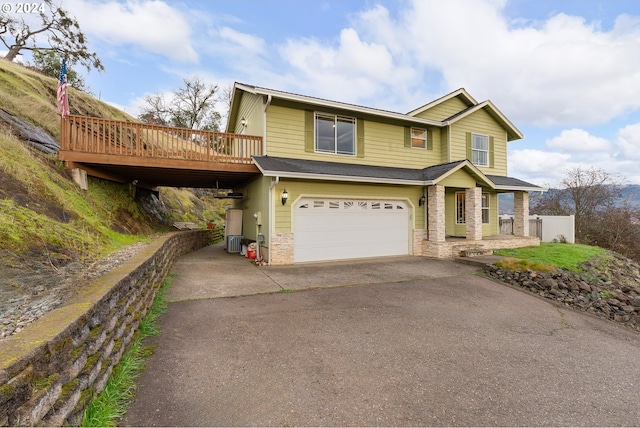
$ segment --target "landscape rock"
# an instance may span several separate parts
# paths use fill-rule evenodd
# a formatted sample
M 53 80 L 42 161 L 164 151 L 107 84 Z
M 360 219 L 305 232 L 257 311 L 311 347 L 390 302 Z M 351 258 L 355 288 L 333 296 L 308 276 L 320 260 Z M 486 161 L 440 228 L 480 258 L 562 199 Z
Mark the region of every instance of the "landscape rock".
M 584 263 L 580 266 L 581 272 L 577 273 L 561 269 L 554 273 L 545 273 L 533 271 L 508 271 L 494 265 L 486 265 L 485 272 L 491 277 L 522 288 L 544 298 L 594 314 L 628 326 L 640 331 L 640 265 L 632 260 L 615 253 L 610 253 L 605 257 Z
M 42 129 L 19 118 L 1 109 L 0 110 L 0 122 L 5 122 L 17 137 L 25 141 L 37 149 L 48 154 L 56 154 L 60 148 L 60 144 L 50 135 Z

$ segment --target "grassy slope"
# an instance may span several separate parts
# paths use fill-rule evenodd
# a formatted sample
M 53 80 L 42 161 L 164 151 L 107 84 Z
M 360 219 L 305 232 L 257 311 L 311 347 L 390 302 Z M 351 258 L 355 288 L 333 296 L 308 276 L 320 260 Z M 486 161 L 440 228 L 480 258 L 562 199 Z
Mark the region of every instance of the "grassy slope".
M 142 239 L 158 227 L 157 220 L 152 219 L 131 196 L 129 186 L 90 178 L 88 192 L 80 191 L 56 157 L 46 155 L 29 148 L 13 136 L 7 128 L 0 124 L 0 248 L 27 259 L 45 254 L 64 263 L 64 259 L 78 259 L 90 261 L 123 245 Z M 10 113 L 40 127 L 57 139 L 60 133 L 60 120 L 56 106 L 56 80 L 39 74 L 15 64 L 0 59 L 0 107 Z M 169 189 L 163 193 L 164 204 L 171 210 L 165 221 L 203 221 L 208 218 L 215 218 L 219 213 L 218 201 L 205 204 L 189 190 Z M 70 113 L 124 120 L 134 120 L 131 116 L 84 93 L 70 89 Z
M 544 267 L 559 267 L 568 269 L 572 271 L 579 271 L 581 263 L 607 254 L 607 250 L 597 247 L 579 244 L 547 243 L 543 242 L 540 246 L 500 250 L 493 254 L 524 260 L 527 264 L 518 264 L 516 261 L 511 268 L 519 270 L 524 270 L 528 269 L 537 270 L 549 270 Z M 502 267 L 509 268 L 510 260 Z

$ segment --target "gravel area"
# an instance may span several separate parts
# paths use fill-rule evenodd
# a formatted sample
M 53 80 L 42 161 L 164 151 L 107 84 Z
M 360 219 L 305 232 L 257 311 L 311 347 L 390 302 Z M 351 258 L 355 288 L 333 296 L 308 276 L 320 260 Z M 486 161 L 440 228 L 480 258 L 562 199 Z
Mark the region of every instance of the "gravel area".
M 89 265 L 77 261 L 69 263 L 62 267 L 57 267 L 48 261 L 41 261 L 37 262 L 22 260 L 12 254 L 5 251 L 1 256 L 2 262 L 0 268 L 0 340 L 4 339 L 19 332 L 48 312 L 64 304 L 67 299 L 72 296 L 78 288 L 125 262 L 135 255 L 150 243 L 142 242 L 127 246 Z

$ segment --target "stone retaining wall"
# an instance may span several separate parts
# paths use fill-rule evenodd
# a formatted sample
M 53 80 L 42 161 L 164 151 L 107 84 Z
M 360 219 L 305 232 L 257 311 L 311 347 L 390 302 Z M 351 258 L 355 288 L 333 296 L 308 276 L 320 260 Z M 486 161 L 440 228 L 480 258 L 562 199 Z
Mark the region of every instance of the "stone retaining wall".
M 170 233 L 154 241 L 130 260 L 83 287 L 61 307 L 51 311 L 16 335 L 0 342 L 0 426 L 43 426 L 79 425 L 84 409 L 92 395 L 103 389 L 114 367 L 119 361 L 155 297 L 156 293 L 177 257 L 207 245 L 211 237 L 211 230 Z

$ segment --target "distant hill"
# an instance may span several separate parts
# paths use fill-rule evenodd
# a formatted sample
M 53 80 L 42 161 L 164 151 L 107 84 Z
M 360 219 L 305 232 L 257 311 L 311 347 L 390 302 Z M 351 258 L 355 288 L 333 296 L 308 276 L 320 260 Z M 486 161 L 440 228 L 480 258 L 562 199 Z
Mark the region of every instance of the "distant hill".
M 640 185 L 628 185 L 623 188 L 621 192 L 622 194 L 622 199 L 628 201 L 632 205 L 640 207 Z
M 640 207 L 640 185 L 625 185 L 621 190 L 620 204 L 625 201 L 633 206 Z M 500 214 L 513 214 L 514 210 L 513 199 L 513 193 L 508 193 L 506 194 L 501 194 L 499 198 L 499 210 Z M 536 192 L 530 196 L 530 204 L 533 205 L 539 194 Z M 559 189 L 549 189 L 548 193 L 556 191 Z

